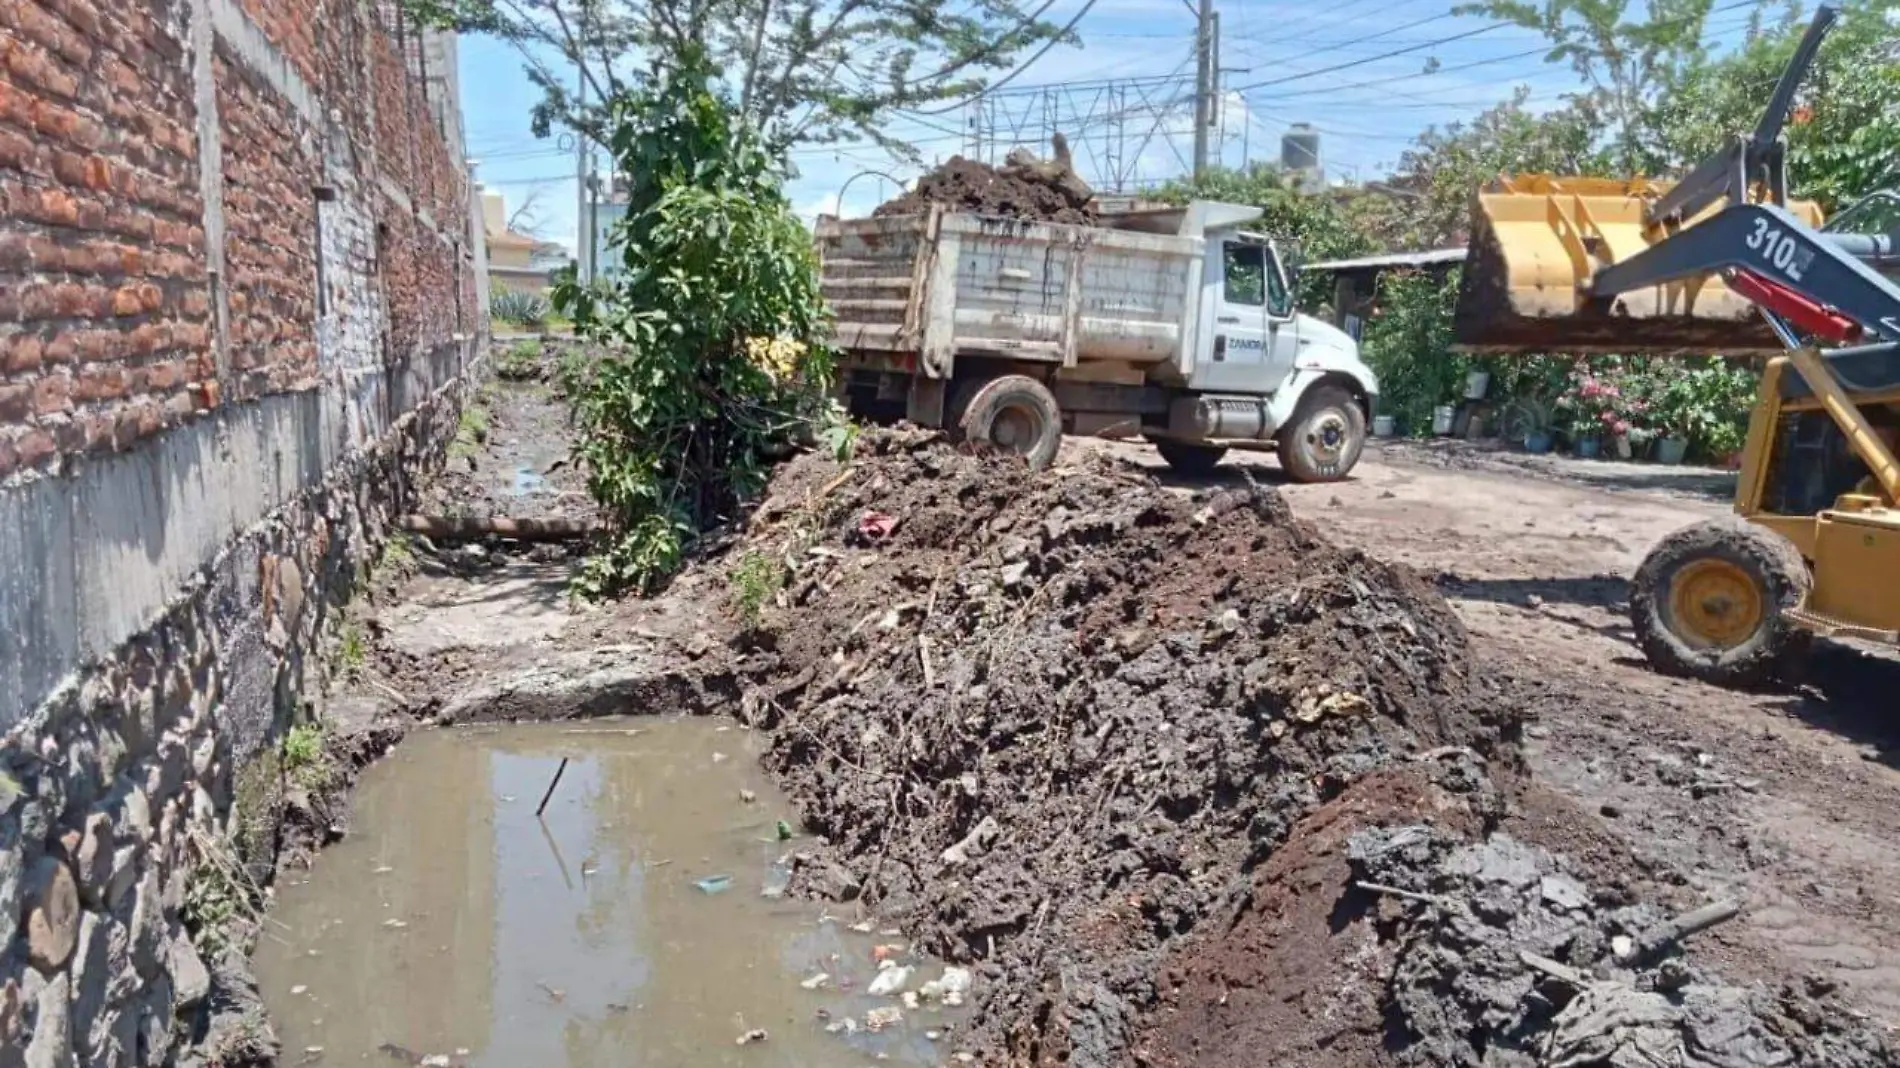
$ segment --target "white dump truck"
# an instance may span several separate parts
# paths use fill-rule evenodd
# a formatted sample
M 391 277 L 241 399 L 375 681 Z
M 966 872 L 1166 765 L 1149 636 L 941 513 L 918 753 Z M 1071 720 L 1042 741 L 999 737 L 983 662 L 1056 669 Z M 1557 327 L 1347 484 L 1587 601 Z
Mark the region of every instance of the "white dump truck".
M 835 314 L 842 384 L 854 415 L 901 417 L 1020 454 L 1038 469 L 1053 461 L 1063 433 L 1148 439 L 1178 471 L 1204 473 L 1231 448 L 1276 449 L 1290 478 L 1324 482 L 1345 477 L 1361 454 L 1379 388 L 1348 334 L 1295 311 L 1289 270 L 1271 239 L 1245 229 L 1262 215 L 1258 208 L 1199 200 L 1182 207 L 1134 209 L 1106 214 L 1096 226 L 1037 223 L 934 209 L 924 214 L 849 220 L 822 218 L 816 228 L 823 292 Z

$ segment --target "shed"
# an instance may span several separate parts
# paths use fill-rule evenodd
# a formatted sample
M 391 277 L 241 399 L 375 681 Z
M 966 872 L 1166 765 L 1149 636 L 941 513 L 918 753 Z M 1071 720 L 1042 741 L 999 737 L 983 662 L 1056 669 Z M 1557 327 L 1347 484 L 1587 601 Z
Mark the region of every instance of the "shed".
M 1323 272 L 1334 276 L 1334 297 L 1332 303 L 1332 321 L 1356 340 L 1360 338 L 1361 328 L 1374 303 L 1379 275 L 1387 270 L 1400 269 L 1424 270 L 1440 276 L 1466 260 L 1466 250 L 1460 247 L 1418 252 L 1386 254 L 1308 264 L 1301 269 L 1305 272 Z

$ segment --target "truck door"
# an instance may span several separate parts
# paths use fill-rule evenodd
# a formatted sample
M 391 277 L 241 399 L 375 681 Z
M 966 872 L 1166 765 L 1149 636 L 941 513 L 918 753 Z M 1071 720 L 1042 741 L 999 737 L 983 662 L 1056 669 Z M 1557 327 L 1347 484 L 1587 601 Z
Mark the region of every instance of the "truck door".
M 1269 393 L 1290 370 L 1297 347 L 1284 280 L 1268 242 L 1251 235 L 1235 235 L 1209 248 L 1209 273 L 1219 280 L 1218 288 L 1210 287 L 1212 310 L 1211 348 L 1191 377 L 1191 387 L 1199 390 Z

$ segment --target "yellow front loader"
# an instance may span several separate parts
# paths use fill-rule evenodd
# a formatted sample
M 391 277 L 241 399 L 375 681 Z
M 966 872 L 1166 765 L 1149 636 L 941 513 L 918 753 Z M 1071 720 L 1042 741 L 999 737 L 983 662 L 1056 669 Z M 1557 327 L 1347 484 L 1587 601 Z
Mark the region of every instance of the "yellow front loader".
M 1453 329 L 1460 350 L 1496 354 L 1572 353 L 1774 355 L 1767 360 L 1746 443 L 1732 519 L 1702 524 L 1672 534 L 1651 552 L 1634 578 L 1630 604 L 1635 633 L 1648 658 L 1661 670 L 1727 684 L 1752 684 L 1771 677 L 1818 632 L 1900 646 L 1900 300 L 1900 286 L 1881 272 L 1900 269 L 1900 195 L 1876 193 L 1825 225 L 1817 205 L 1787 199 L 1782 126 L 1797 88 L 1837 13 L 1823 6 L 1784 72 L 1760 124 L 1678 182 L 1506 176 L 1479 194 Z

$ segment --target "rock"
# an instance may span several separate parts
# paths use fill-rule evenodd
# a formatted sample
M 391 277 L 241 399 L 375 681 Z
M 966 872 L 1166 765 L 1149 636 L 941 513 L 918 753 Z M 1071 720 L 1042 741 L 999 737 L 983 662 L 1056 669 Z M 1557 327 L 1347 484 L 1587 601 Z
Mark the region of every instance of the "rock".
M 111 875 L 114 844 L 110 817 L 106 813 L 95 811 L 87 816 L 72 857 L 81 898 L 87 905 L 97 907 L 106 897 L 105 889 Z
M 29 960 L 43 972 L 50 974 L 62 968 L 72 956 L 79 937 L 81 912 L 76 883 L 68 866 L 58 858 L 46 856 L 35 865 L 27 894 L 28 910 L 26 920 Z
M 99 913 L 85 912 L 82 918 L 78 947 L 72 968 L 75 984 L 72 1023 L 75 1040 L 93 1063 L 118 1064 L 132 1060 L 136 1055 L 137 1013 L 128 1004 L 141 985 L 131 963 L 129 931 L 121 922 Z
M 173 985 L 176 1005 L 179 1009 L 194 1008 L 209 995 L 211 979 L 205 964 L 187 935 L 181 933 L 172 939 L 169 948 L 169 970 Z
M 0 989 L 0 1044 L 11 1048 L 19 1037 L 24 1025 L 24 997 L 18 980 L 9 978 Z
M 138 862 L 138 849 L 129 845 L 118 849 L 113 855 L 110 867 L 110 872 L 105 889 L 104 901 L 107 908 L 116 912 L 120 909 L 137 880 L 139 867 Z
M 1589 902 L 1588 894 L 1581 885 L 1574 880 L 1562 875 L 1545 875 L 1541 881 L 1541 894 L 1544 900 L 1556 908 L 1567 911 L 1579 911 L 1587 907 Z
M 72 1061 L 72 1036 L 70 1018 L 71 985 L 69 975 L 61 974 L 54 977 L 39 993 L 33 1037 L 25 1052 L 26 1068 L 69 1068 Z
M 0 835 L 0 923 L 4 923 L 6 931 L 11 932 L 19 920 L 25 892 L 24 858 L 17 844 L 8 842 Z
M 142 787 L 122 778 L 114 791 L 113 805 L 118 817 L 118 833 L 121 838 L 138 842 L 150 841 L 154 828 L 149 801 Z
M 140 1000 L 137 1022 L 138 1063 L 145 1068 L 158 1068 L 165 1063 L 170 1049 L 174 1015 L 174 990 L 169 978 L 160 973 L 150 982 Z
M 129 932 L 131 963 L 140 976 L 148 978 L 160 973 L 169 932 L 163 913 L 162 886 L 155 868 L 148 868 L 143 878 L 139 880 L 129 902 Z

